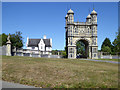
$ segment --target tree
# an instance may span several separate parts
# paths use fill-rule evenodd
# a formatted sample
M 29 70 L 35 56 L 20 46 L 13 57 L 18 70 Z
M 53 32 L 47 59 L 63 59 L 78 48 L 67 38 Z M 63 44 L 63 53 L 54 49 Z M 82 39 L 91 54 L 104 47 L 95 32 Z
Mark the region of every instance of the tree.
M 113 53 L 120 52 L 120 27 L 119 27 L 116 37 L 113 42 L 112 45 L 113 43 Z
M 116 39 L 116 43 L 117 45 L 116 44 L 117 50 L 117 52 L 120 52 L 120 27 L 119 27 Z
M 12 48 L 17 47 L 15 48 L 19 48 L 23 47 L 23 37 L 21 35 L 23 34 L 19 31 L 18 31 L 14 34 L 10 34 L 10 40 L 12 44 Z M 5 45 L 6 45 L 8 34 L 7 36 L 4 32 L 1 36 L 0 34 L 0 40 L 2 36 L 2 46 Z
M 62 54 L 63 58 L 67 58 L 67 55 L 66 51 L 62 51 Z
M 112 51 L 112 53 L 110 54 L 115 55 L 117 51 L 117 42 L 115 41 L 117 41 L 116 37 L 112 43 L 111 53 Z
M 108 46 L 111 50 L 112 46 L 109 38 L 105 38 L 105 39 L 102 44 L 101 48 L 102 49 L 100 50 L 104 52 L 105 50 L 104 51 L 105 46 Z
M 7 36 L 4 32 L 1 36 L 0 34 L 0 44 L 1 46 L 6 45 L 8 34 Z
M 59 54 L 58 53 L 58 50 L 52 50 L 52 54 L 55 55 Z
M 15 34 L 11 34 L 10 37 L 10 39 L 12 44 L 12 48 L 16 47 L 17 49 L 23 47 L 23 37 L 20 35 L 23 34 L 19 31 L 18 30 Z
M 78 41 L 76 44 L 77 54 L 80 54 L 85 55 L 85 45 L 82 41 Z
M 111 53 L 111 48 L 108 46 L 103 46 L 102 51 L 104 52 Z

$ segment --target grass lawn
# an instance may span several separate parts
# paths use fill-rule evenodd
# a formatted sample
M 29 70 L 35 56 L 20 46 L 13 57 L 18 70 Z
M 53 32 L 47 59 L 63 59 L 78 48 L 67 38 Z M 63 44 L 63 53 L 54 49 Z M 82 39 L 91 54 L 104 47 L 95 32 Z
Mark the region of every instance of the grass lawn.
M 118 64 L 109 63 L 103 62 L 87 61 L 74 59 L 58 59 L 40 58 L 23 57 L 15 56 L 12 57 L 8 56 L 3 56 L 2 59 L 2 80 L 12 82 L 19 83 L 23 84 L 30 85 L 43 88 L 117 88 L 118 86 Z

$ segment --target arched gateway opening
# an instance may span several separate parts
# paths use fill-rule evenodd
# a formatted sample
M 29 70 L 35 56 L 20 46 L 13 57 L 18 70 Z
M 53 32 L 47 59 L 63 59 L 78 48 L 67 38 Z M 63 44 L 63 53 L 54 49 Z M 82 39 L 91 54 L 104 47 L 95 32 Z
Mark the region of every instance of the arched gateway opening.
M 89 56 L 89 45 L 88 41 L 84 40 L 80 40 L 76 42 L 76 58 L 88 58 Z

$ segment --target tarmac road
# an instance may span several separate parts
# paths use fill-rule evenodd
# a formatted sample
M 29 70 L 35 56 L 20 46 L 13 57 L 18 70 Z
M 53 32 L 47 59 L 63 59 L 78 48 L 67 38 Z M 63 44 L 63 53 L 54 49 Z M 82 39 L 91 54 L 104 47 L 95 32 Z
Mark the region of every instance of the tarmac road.
M 120 64 L 120 62 L 111 61 L 103 60 L 99 60 L 87 59 L 79 59 L 82 60 L 86 60 L 93 61 L 102 62 L 106 62 L 111 63 Z
M 17 83 L 9 82 L 5 81 L 2 81 L 2 88 L 37 88 L 33 86 L 31 86 L 24 85 Z

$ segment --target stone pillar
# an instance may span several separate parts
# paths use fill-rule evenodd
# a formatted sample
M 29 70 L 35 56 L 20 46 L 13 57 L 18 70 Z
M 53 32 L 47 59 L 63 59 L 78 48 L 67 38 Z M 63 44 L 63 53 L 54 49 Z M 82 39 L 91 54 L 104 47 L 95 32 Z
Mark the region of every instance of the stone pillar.
M 30 53 L 30 57 L 32 57 L 32 53 Z
M 92 48 L 91 54 L 92 52 L 92 58 L 90 59 L 98 59 L 98 47 L 96 46 L 92 46 L 92 47 L 91 50 Z
M 68 58 L 71 59 L 76 59 L 76 46 L 69 46 L 68 49 Z
M 24 56 L 23 52 L 22 51 L 21 56 Z
M 41 57 L 41 51 L 39 51 L 39 57 Z
M 10 35 L 8 35 L 7 41 L 8 39 L 7 43 L 7 47 L 6 50 L 7 48 L 6 53 L 7 56 L 11 56 L 11 46 Z
M 74 54 L 73 58 L 76 59 L 76 47 L 74 47 L 73 50 L 73 56 Z
M 58 50 L 58 54 L 59 56 L 59 52 Z
M 103 53 L 101 52 L 100 57 L 102 60 L 103 56 Z
M 89 46 L 89 58 L 91 58 L 91 46 Z

